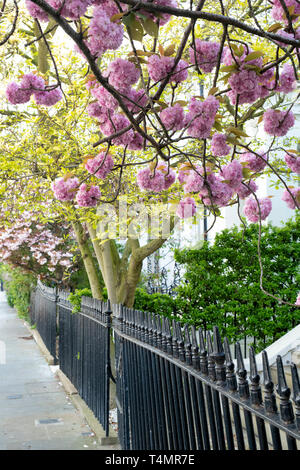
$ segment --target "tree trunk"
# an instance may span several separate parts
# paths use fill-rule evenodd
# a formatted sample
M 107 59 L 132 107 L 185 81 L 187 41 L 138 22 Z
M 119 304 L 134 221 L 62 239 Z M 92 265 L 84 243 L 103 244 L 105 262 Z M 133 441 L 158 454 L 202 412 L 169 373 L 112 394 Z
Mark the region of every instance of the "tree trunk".
M 93 297 L 97 299 L 103 299 L 101 285 L 94 261 L 89 247 L 87 238 L 85 234 L 82 225 L 77 221 L 72 223 L 78 245 L 80 250 L 84 265 L 88 278 Z

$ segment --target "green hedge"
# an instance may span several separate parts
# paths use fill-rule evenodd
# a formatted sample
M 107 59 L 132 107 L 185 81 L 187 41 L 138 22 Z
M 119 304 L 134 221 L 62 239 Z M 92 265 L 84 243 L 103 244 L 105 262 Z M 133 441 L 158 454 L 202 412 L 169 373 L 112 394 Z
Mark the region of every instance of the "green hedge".
M 17 269 L 6 268 L 5 271 L 9 280 L 4 280 L 4 288 L 6 292 L 7 301 L 10 306 L 15 308 L 17 312 L 19 317 L 28 320 L 30 300 L 30 294 L 32 290 L 36 284 L 36 278 L 32 275 L 24 273 Z
M 158 293 L 152 294 L 148 294 L 143 288 L 137 288 L 136 293 L 134 307 L 137 310 L 147 311 L 165 316 L 172 318 L 176 315 L 176 303 L 174 299 L 167 295 Z M 87 288 L 83 289 L 76 289 L 75 292 L 70 294 L 68 298 L 72 306 L 72 313 L 76 313 L 80 311 L 81 303 L 81 297 L 86 296 L 91 297 L 92 295 L 91 290 Z M 107 291 L 104 287 L 103 292 L 104 300 L 107 300 Z
M 217 236 L 212 246 L 205 242 L 202 249 L 177 251 L 175 255 L 176 260 L 186 266 L 185 281 L 178 289 L 177 306 L 181 313 L 182 321 L 210 330 L 215 325 L 219 326 L 222 334 L 235 341 L 247 336 L 256 338 L 257 351 L 274 341 L 298 324 L 300 320 L 300 309 L 279 302 L 271 297 L 264 294 L 260 288 L 260 270 L 257 252 L 258 226 L 252 225 L 244 231 L 235 228 L 225 230 Z M 300 286 L 300 229 L 299 218 L 294 222 L 290 221 L 283 227 L 264 226 L 262 230 L 261 249 L 262 262 L 264 269 L 263 286 L 266 291 L 290 303 L 295 303 Z
M 177 300 L 166 294 L 157 293 L 151 294 L 147 293 L 144 289 L 138 288 L 136 291 L 135 301 L 134 304 L 134 308 L 138 310 L 151 312 L 157 314 L 168 317 L 171 319 L 176 316 L 176 314 L 178 311 L 176 301 Z

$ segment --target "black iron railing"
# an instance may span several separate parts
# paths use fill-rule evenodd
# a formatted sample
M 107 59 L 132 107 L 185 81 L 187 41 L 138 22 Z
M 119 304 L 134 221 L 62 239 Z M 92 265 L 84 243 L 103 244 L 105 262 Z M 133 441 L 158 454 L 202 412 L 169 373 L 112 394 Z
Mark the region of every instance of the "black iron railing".
M 58 291 L 38 283 L 37 287 L 31 294 L 30 318 L 32 324 L 35 324 L 46 346 L 63 372 L 76 388 L 79 394 L 91 409 L 103 427 L 108 437 L 109 433 L 109 408 L 111 371 L 110 366 L 110 349 L 111 315 L 109 304 L 87 297 L 82 297 L 81 311 L 76 314 L 72 314 L 72 306 L 68 300 L 69 292 L 65 291 Z
M 57 336 L 58 332 L 57 327 L 57 289 L 48 287 L 39 282 L 38 283 L 36 289 L 31 292 L 30 320 L 32 325 L 35 325 L 46 346 L 54 360 L 54 364 L 57 364 L 58 360 L 57 351 Z
M 300 439 L 300 396 L 299 379 L 296 366 L 292 364 L 293 394 L 294 407 L 290 397 L 291 392 L 287 385 L 281 357 L 277 358 L 277 398 L 266 353 L 263 353 L 263 386 L 257 371 L 254 351 L 250 347 L 250 372 L 248 381 L 239 344 L 237 344 L 237 368 L 236 372 L 227 338 L 222 344 L 218 329 L 214 328 L 213 337 L 208 333 L 205 339 L 201 330 L 185 327 L 176 322 L 170 323 L 168 319 L 146 313 L 120 307 L 114 307 L 114 326 L 116 341 L 117 399 L 120 441 L 123 449 L 162 450 L 219 450 L 248 449 L 252 450 L 285 449 L 296 450 Z
M 272 377 L 267 355 L 263 352 L 263 375 L 259 377 L 253 348 L 249 349 L 250 371 L 248 378 L 239 342 L 235 345 L 237 358 L 235 367 L 228 339 L 221 340 L 218 328 L 204 335 L 202 330 L 175 322 L 161 316 L 126 308 L 120 305 L 114 305 L 111 312 L 110 305 L 91 298 L 83 298 L 80 313 L 72 314 L 67 292 L 61 291 L 55 296 L 49 296 L 49 290 L 38 287 L 32 298 L 32 314 L 39 328 L 49 331 L 42 323 L 52 319 L 51 315 L 44 315 L 48 308 L 52 313 L 58 305 L 59 327 L 59 365 L 99 420 L 108 435 L 109 429 L 110 357 L 110 338 L 112 330 L 115 344 L 116 394 L 119 439 L 123 450 L 257 450 L 300 449 L 300 390 L 298 373 L 295 364 L 291 365 L 292 390 L 288 387 L 281 357 L 277 358 L 275 381 Z M 40 311 L 42 312 L 41 319 L 37 321 Z
M 109 411 L 111 370 L 110 365 L 110 348 L 111 314 L 109 304 L 89 297 L 82 297 L 81 309 L 80 313 L 72 314 L 71 304 L 67 301 L 68 293 L 59 290 L 59 367 L 74 385 L 80 395 L 90 408 L 103 427 L 108 437 L 109 433 Z

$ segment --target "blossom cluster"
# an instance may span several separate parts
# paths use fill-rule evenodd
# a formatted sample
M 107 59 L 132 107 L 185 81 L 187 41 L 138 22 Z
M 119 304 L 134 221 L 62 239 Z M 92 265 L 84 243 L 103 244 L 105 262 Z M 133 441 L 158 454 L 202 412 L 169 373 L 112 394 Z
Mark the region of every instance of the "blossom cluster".
M 145 190 L 156 192 L 160 192 L 167 189 L 174 183 L 176 179 L 176 175 L 174 171 L 166 165 L 161 162 L 157 167 L 152 170 L 149 166 L 139 171 L 137 175 L 137 182 L 140 189 Z
M 212 70 L 216 67 L 219 55 L 220 49 L 220 44 L 215 42 L 209 41 L 205 41 L 198 39 L 195 40 L 195 45 L 189 49 L 189 55 L 191 63 L 196 64 L 198 68 L 202 71 L 206 73 L 212 72 Z
M 93 186 L 89 187 L 88 185 L 84 183 L 80 185 L 79 179 L 76 177 L 60 177 L 55 180 L 51 185 L 55 198 L 63 202 L 75 200 L 79 207 L 95 207 L 97 204 L 101 196 L 100 190 L 98 186 Z
M 216 133 L 212 136 L 211 145 L 211 150 L 213 155 L 216 156 L 225 156 L 229 154 L 231 149 L 229 145 L 226 142 L 227 136 L 224 134 Z
M 294 126 L 295 120 L 294 114 L 290 111 L 282 111 L 270 108 L 263 114 L 264 129 L 267 134 L 274 136 L 281 137 L 286 135 L 290 128 Z
M 114 161 L 111 155 L 111 154 L 104 152 L 100 152 L 97 156 L 93 158 L 89 158 L 85 165 L 85 167 L 89 173 L 90 173 L 96 177 L 104 180 L 111 171 L 114 165 Z
M 206 100 L 202 101 L 199 100 L 194 97 L 191 100 L 189 106 L 189 111 L 186 116 L 186 121 L 187 133 L 192 137 L 200 139 L 204 139 L 209 137 L 212 127 L 214 123 L 216 114 L 220 104 L 217 98 L 211 95 L 206 98 Z
M 8 101 L 12 104 L 19 104 L 28 102 L 33 94 L 36 103 L 40 105 L 52 106 L 62 99 L 62 92 L 58 87 L 54 88 L 46 88 L 45 82 L 43 78 L 32 73 L 24 74 L 21 81 L 18 85 L 15 81 L 11 83 L 7 86 L 6 94 Z
M 272 204 L 271 199 L 267 198 L 257 199 L 251 196 L 246 201 L 244 208 L 244 213 L 248 220 L 252 222 L 259 222 L 259 220 L 265 220 L 270 213 L 272 208 Z
M 290 209 L 294 209 L 297 207 L 296 204 L 299 206 L 300 204 L 300 187 L 298 188 L 296 188 L 290 187 L 288 191 L 287 189 L 283 192 L 282 199 L 287 205 Z
M 271 12 L 274 19 L 274 20 L 279 21 L 283 21 L 287 23 L 288 21 L 287 17 L 286 16 L 285 11 L 280 0 L 273 0 L 272 2 L 273 6 Z M 293 9 L 295 15 L 300 15 L 300 5 L 298 1 L 296 0 L 284 0 L 285 6 L 286 4 L 287 9 L 290 7 L 294 7 L 294 11 Z M 294 21 L 298 18 L 296 17 L 297 18 L 293 18 L 293 22 Z
M 300 157 L 295 155 L 293 155 L 286 153 L 284 158 L 287 165 L 292 171 L 298 174 L 300 174 Z
M 132 87 L 138 80 L 140 76 L 140 70 L 131 62 L 122 58 L 118 58 L 110 63 L 104 75 L 108 78 L 109 84 L 111 85 L 124 96 L 124 101 L 129 111 L 136 115 L 146 104 L 148 100 L 144 90 L 136 90 Z M 97 83 L 87 83 L 92 96 L 97 100 L 89 104 L 88 113 L 91 117 L 95 117 L 99 122 L 100 128 L 103 134 L 107 136 L 117 133 L 130 126 L 130 121 L 125 115 L 118 112 L 118 102 L 116 98 L 102 86 Z M 141 150 L 143 147 L 143 139 L 141 135 L 130 129 L 124 132 L 112 139 L 112 144 L 126 147 L 130 150 Z
M 175 62 L 175 58 L 168 56 L 159 56 L 155 54 L 150 56 L 148 60 L 148 72 L 151 79 L 155 82 L 159 82 L 167 78 L 170 83 L 179 83 L 187 79 L 188 75 L 188 64 L 185 60 L 180 60 L 174 68 Z
M 188 78 L 188 69 L 192 66 L 204 73 L 211 73 L 217 66 L 229 73 L 227 78 L 229 89 L 226 93 L 233 105 L 251 104 L 260 98 L 267 98 L 271 91 L 287 94 L 296 89 L 297 73 L 292 65 L 284 64 L 279 67 L 265 67 L 262 54 L 254 52 L 249 46 L 240 44 L 220 50 L 220 43 L 194 38 L 189 51 L 189 62 L 182 59 L 177 62 L 171 55 L 155 52 L 147 55 L 147 70 L 153 87 L 166 80 L 174 89 Z M 261 152 L 247 152 L 226 164 L 218 164 L 205 170 L 199 166 L 181 169 L 177 176 L 186 196 L 177 208 L 182 217 L 188 204 L 192 204 L 192 213 L 196 207 L 190 197 L 190 193 L 197 193 L 205 205 L 215 207 L 225 207 L 236 196 L 241 199 L 246 199 L 244 213 L 250 222 L 262 221 L 269 215 L 272 205 L 270 198 L 259 199 L 252 196 L 258 189 L 255 179 L 268 163 L 268 156 Z M 134 88 L 140 79 L 141 68 L 129 59 L 117 58 L 110 63 L 103 74 L 112 89 L 108 90 L 96 81 L 88 82 L 87 87 L 95 100 L 88 105 L 88 114 L 99 122 L 100 129 L 104 136 L 111 137 L 110 144 L 123 147 L 131 151 L 142 150 L 146 145 L 146 140 L 133 128 L 126 109 L 134 115 L 145 109 L 149 100 L 146 91 L 139 87 Z M 195 96 L 190 99 L 188 105 L 173 101 L 159 110 L 159 120 L 166 134 L 179 132 L 195 139 L 209 139 L 211 156 L 216 157 L 228 156 L 231 150 L 230 140 L 227 134 L 212 131 L 221 101 L 211 93 L 205 100 Z M 85 37 L 85 43 L 94 58 L 101 57 L 106 51 L 118 49 L 123 41 L 124 25 L 114 17 L 119 11 L 113 0 L 49 0 L 49 4 L 69 20 L 76 20 L 89 11 L 90 19 Z M 33 93 L 38 104 L 51 105 L 58 100 L 61 93 L 58 87 L 48 91 L 42 78 L 27 74 L 20 84 L 12 83 L 7 87 L 7 98 L 14 104 L 27 102 Z M 101 196 L 99 187 L 81 184 L 76 177 L 57 178 L 52 187 L 56 198 L 62 201 L 75 200 L 80 207 L 94 207 Z M 175 171 L 164 163 L 159 163 L 155 168 L 145 167 L 137 173 L 137 184 L 142 190 L 158 192 L 168 189 L 176 180 Z M 294 124 L 295 118 L 291 110 L 279 110 L 270 108 L 263 113 L 263 124 L 266 134 L 277 137 L 285 136 Z M 114 163 L 112 156 L 106 152 L 100 152 L 96 157 L 87 159 L 85 169 L 97 178 L 105 179 L 113 169 Z M 280 0 L 272 0 L 272 14 L 274 19 L 286 23 L 287 19 Z M 46 21 L 48 17 L 43 10 L 30 1 L 26 0 L 27 8 L 33 17 Z M 299 174 L 300 159 L 293 155 L 285 154 L 285 162 L 292 171 Z M 296 207 L 291 193 L 298 199 L 298 189 L 292 188 L 282 196 L 289 207 Z M 285 0 L 286 7 L 294 7 L 293 13 L 300 14 L 299 2 L 295 0 Z M 176 7 L 177 0 L 153 0 L 153 4 Z M 291 33 L 284 30 L 282 25 L 282 37 L 300 38 L 300 27 Z M 170 20 L 170 14 L 162 13 L 159 19 L 160 27 Z M 158 19 L 152 12 L 141 10 L 143 17 Z

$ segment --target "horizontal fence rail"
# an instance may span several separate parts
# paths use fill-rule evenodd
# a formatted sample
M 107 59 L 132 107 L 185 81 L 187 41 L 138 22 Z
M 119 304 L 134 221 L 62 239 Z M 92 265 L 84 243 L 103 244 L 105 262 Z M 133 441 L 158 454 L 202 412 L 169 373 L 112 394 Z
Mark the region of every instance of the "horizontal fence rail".
M 263 377 L 258 376 L 254 349 L 249 347 L 250 373 L 245 370 L 241 344 L 235 343 L 236 367 L 233 360 L 233 350 L 226 337 L 222 340 L 217 326 L 209 333 L 158 315 L 126 308 L 121 305 L 112 305 L 112 312 L 109 303 L 83 296 L 80 313 L 73 314 L 71 305 L 68 300 L 69 292 L 46 288 L 40 282 L 31 297 L 31 316 L 47 346 L 53 350 L 53 339 L 56 335 L 57 323 L 59 332 L 59 366 L 74 385 L 109 435 L 109 409 L 111 369 L 110 359 L 110 340 L 113 335 L 115 345 L 116 395 L 119 440 L 123 450 L 295 450 L 300 448 L 300 389 L 297 365 L 291 364 L 292 388 L 288 387 L 281 356 L 277 357 L 276 378 L 272 377 L 267 355 L 263 350 Z
M 202 331 L 191 328 L 158 316 L 114 305 L 114 325 L 116 342 L 117 397 L 120 441 L 123 449 L 164 450 L 231 450 L 236 449 L 265 450 L 298 449 L 300 436 L 300 394 L 298 373 L 295 364 L 291 368 L 293 383 L 293 395 L 294 407 L 290 398 L 291 392 L 287 385 L 281 357 L 277 357 L 277 398 L 266 353 L 263 353 L 263 386 L 257 371 L 254 350 L 250 348 L 250 372 L 248 381 L 239 343 L 236 344 L 237 354 L 237 368 L 235 372 L 228 340 L 221 341 L 218 328 L 204 338 Z

